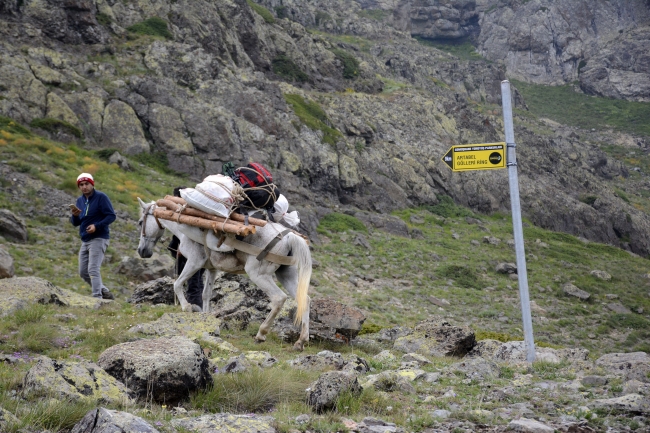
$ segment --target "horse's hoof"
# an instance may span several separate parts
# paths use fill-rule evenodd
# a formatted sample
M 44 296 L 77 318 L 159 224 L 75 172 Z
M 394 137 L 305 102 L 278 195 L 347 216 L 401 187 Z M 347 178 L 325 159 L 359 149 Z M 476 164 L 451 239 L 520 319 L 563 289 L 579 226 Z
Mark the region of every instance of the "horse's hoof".
M 253 337 L 253 338 L 255 342 L 256 343 L 261 344 L 259 343 L 264 343 L 266 340 L 266 338 L 261 338 L 257 336 Z
M 302 342 L 297 342 L 293 345 L 293 349 L 296 351 L 302 351 L 304 350 L 304 346 Z
M 191 311 L 195 313 L 201 313 L 203 311 L 202 308 L 197 305 L 193 304 L 191 306 Z

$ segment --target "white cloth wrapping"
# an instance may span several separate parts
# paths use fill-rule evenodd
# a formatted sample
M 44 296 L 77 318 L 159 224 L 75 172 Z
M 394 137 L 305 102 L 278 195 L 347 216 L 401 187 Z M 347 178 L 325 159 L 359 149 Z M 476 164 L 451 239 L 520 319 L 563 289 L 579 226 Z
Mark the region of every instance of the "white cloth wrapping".
M 289 204 L 286 198 L 283 194 L 280 194 L 276 201 L 274 205 L 274 210 L 272 214 L 274 220 L 278 222 L 283 219 L 290 225 L 296 227 L 300 222 L 299 213 L 295 211 L 288 213 Z
M 201 183 L 196 185 L 196 188 L 187 188 L 179 190 L 181 197 L 186 200 L 187 204 L 191 207 L 198 209 L 210 214 L 228 217 L 234 200 L 231 196 L 231 192 L 234 186 L 234 182 L 230 177 L 219 174 L 207 176 Z

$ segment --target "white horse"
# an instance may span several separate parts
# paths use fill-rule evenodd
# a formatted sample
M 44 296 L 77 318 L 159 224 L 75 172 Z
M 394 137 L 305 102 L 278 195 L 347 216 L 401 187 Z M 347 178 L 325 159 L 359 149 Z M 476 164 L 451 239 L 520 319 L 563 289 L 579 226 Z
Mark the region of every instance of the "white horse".
M 192 311 L 192 306 L 187 301 L 183 292 L 183 284 L 201 268 L 206 269 L 205 283 L 202 297 L 203 301 L 203 312 L 209 312 L 209 308 L 216 271 L 223 271 L 229 273 L 245 273 L 270 299 L 271 310 L 260 327 L 254 340 L 264 342 L 268 333 L 287 296 L 276 284 L 273 278 L 274 274 L 285 289 L 296 301 L 295 325 L 300 326 L 300 335 L 293 348 L 302 351 L 309 338 L 309 300 L 308 291 L 312 268 L 311 255 L 306 241 L 294 233 L 287 233 L 269 252 L 279 255 L 296 257 L 296 266 L 281 265 L 265 260 L 258 260 L 255 256 L 237 250 L 224 252 L 222 247 L 217 249 L 214 234 L 210 231 L 167 220 L 156 218 L 153 213 L 156 206 L 154 202 L 147 204 L 138 198 L 141 209 L 139 222 L 140 230 L 140 239 L 137 251 L 142 258 L 152 257 L 154 246 L 162 236 L 166 228 L 180 239 L 179 252 L 188 259 L 186 265 L 174 284 L 174 290 L 183 311 Z M 265 227 L 256 227 L 256 233 L 246 237 L 243 241 L 263 249 L 286 228 L 279 224 L 268 222 Z M 206 248 L 204 244 L 209 246 L 215 249 Z

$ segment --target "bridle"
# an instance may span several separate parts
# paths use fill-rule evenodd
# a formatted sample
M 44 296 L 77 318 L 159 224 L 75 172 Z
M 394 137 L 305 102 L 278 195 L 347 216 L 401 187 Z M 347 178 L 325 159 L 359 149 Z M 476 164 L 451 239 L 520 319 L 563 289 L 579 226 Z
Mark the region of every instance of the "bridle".
M 164 228 L 161 224 L 159 220 L 152 211 L 152 207 L 156 205 L 153 202 L 144 209 L 142 225 L 141 234 L 142 238 L 148 241 L 152 241 L 155 243 L 163 236 L 161 235 L 155 238 L 153 238 L 146 236 L 146 226 L 147 216 L 149 215 L 153 216 L 159 228 L 164 232 Z

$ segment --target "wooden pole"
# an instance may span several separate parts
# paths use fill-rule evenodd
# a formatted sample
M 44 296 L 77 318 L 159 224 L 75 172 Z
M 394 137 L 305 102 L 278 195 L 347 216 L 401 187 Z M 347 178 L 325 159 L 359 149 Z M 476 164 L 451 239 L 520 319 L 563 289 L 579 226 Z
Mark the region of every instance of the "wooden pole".
M 183 198 L 179 197 L 171 196 L 167 195 L 163 200 L 168 200 L 174 203 L 182 205 L 186 205 L 187 203 Z M 248 222 L 252 225 L 263 227 L 267 224 L 267 221 L 257 218 L 249 217 Z M 244 215 L 235 213 L 230 213 L 229 219 L 239 222 L 245 222 Z M 196 209 L 192 208 L 185 208 L 188 209 L 193 209 L 205 215 L 208 215 L 212 217 L 216 215 L 211 215 Z
M 247 236 L 256 232 L 255 226 L 229 223 L 223 223 L 198 217 L 180 214 L 173 211 L 159 208 L 154 209 L 154 216 L 159 218 L 210 230 L 231 233 L 242 236 Z

